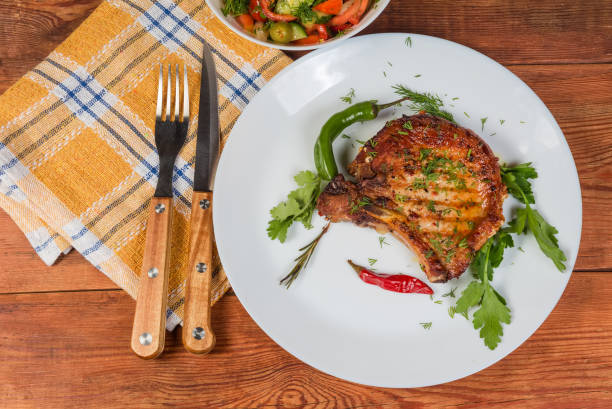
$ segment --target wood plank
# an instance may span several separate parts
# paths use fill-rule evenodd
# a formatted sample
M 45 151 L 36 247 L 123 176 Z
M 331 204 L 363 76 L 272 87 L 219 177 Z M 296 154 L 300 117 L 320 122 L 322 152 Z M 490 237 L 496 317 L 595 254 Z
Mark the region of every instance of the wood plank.
M 414 0 L 409 2 L 392 0 L 386 10 L 369 26 L 361 33 L 400 32 L 424 34 L 444 38 L 473 48 L 504 64 L 581 63 L 612 62 L 612 1 L 584 0 L 576 2 L 519 0 L 515 1 L 491 0 L 478 0 L 466 2 Z M 294 57 L 305 54 L 293 52 Z
M 505 64 L 564 63 L 591 62 L 612 62 L 612 1 L 586 0 L 578 2 L 562 2 L 551 0 L 536 2 L 524 0 L 510 2 L 502 0 L 479 0 L 461 3 L 451 0 L 436 1 L 415 0 L 410 2 L 392 1 L 382 15 L 363 33 L 386 32 L 408 32 L 432 35 L 452 40 L 476 49 Z M 88 16 L 102 0 L 0 0 L 0 61 L 0 93 L 43 59 Z M 295 56 L 305 53 L 291 53 Z
M 144 361 L 132 354 L 129 347 L 133 301 L 121 291 L 82 292 L 69 294 L 25 294 L 0 296 L 0 327 L 5 329 L 0 336 L 0 399 L 12 408 L 40 407 L 42 401 L 49 407 L 77 408 L 90 407 L 118 408 L 131 407 L 153 408 L 162 406 L 232 408 L 288 407 L 297 408 L 420 407 L 453 408 L 478 406 L 512 408 L 550 408 L 558 404 L 565 408 L 612 408 L 612 321 L 608 318 L 612 304 L 612 291 L 607 273 L 575 273 L 557 308 L 534 336 L 508 357 L 478 374 L 449 384 L 412 390 L 374 388 L 341 381 L 311 368 L 294 358 L 269 339 L 250 318 L 234 296 L 227 296 L 213 308 L 213 325 L 217 333 L 217 346 L 210 355 L 199 357 L 186 353 L 180 342 L 180 333 L 168 334 L 166 351 L 158 360 Z
M 0 0 L 0 57 L 0 93 L 41 61 L 60 43 L 100 4 L 102 0 Z
M 529 85 L 539 96 L 552 112 L 564 133 L 576 162 L 581 184 L 583 203 L 583 225 L 580 252 L 575 268 L 581 270 L 612 270 L 612 241 L 607 239 L 612 228 L 612 95 L 612 64 L 592 65 L 537 66 L 510 66 L 509 68 Z

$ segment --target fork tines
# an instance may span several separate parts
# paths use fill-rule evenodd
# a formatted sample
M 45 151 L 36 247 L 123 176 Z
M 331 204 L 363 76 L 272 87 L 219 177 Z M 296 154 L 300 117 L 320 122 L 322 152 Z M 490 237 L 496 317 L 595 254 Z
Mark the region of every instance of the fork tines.
M 172 65 L 168 64 L 167 87 L 167 92 L 165 112 L 162 112 L 164 99 L 163 94 L 163 65 L 160 64 L 157 100 L 156 119 L 158 121 L 172 121 L 171 115 L 172 83 Z M 189 93 L 187 71 L 186 64 L 183 69 L 184 73 L 183 78 L 183 114 L 182 118 L 179 117 L 180 109 L 180 92 L 179 79 L 180 73 L 178 64 L 175 65 L 175 86 L 174 121 L 185 122 L 189 120 Z

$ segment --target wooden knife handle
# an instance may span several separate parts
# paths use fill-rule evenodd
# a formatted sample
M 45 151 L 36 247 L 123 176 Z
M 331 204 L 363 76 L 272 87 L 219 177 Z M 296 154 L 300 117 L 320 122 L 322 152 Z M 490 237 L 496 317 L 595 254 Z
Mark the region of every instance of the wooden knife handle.
M 215 344 L 215 335 L 211 327 L 211 310 L 210 306 L 211 294 L 211 286 L 213 267 L 212 263 L 213 257 L 213 243 L 214 237 L 212 219 L 212 212 L 213 196 L 212 192 L 197 192 L 193 192 L 191 222 L 190 249 L 184 310 L 183 341 L 184 346 L 189 352 L 197 354 L 205 354 L 210 352 Z
M 154 197 L 150 202 L 144 255 L 134 318 L 131 345 L 132 350 L 141 358 L 150 359 L 157 357 L 163 351 L 165 340 L 166 315 L 167 305 L 168 279 L 171 239 L 172 198 L 166 198 Z

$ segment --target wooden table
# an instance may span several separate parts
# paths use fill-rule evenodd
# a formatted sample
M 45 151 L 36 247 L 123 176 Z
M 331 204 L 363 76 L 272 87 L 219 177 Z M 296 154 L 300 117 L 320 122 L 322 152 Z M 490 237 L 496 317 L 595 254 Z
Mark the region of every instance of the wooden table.
M 367 32 L 415 32 L 446 38 L 476 49 L 502 63 L 531 86 L 551 110 L 569 142 L 580 176 L 584 209 L 582 243 L 573 276 L 559 304 L 539 330 L 509 357 L 473 376 L 437 387 L 398 390 L 365 387 L 333 378 L 303 364 L 276 345 L 255 324 L 232 294 L 225 297 L 213 308 L 217 345 L 212 355 L 197 357 L 184 352 L 178 332 L 168 334 L 166 351 L 160 359 L 148 362 L 139 359 L 128 349 L 134 301 L 74 251 L 49 269 L 39 260 L 20 231 L 3 212 L 0 217 L 0 407 L 114 408 L 175 406 L 183 408 L 360 408 L 365 407 L 406 408 L 504 407 L 509 408 L 612 408 L 612 283 L 612 241 L 609 234 L 612 229 L 612 3 L 608 0 L 536 0 L 411 1 L 395 0 Z M 39 62 L 90 13 L 101 0 L 0 0 L 0 93 Z

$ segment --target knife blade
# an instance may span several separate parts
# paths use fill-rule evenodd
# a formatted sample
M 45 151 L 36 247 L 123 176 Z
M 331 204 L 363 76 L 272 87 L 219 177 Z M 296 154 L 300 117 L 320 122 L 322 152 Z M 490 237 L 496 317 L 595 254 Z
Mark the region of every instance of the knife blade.
M 190 246 L 184 312 L 183 345 L 190 353 L 205 354 L 211 351 L 215 343 L 215 335 L 211 326 L 210 302 L 213 265 L 212 266 L 214 240 L 212 220 L 213 189 L 215 172 L 219 153 L 219 141 L 220 135 L 219 126 L 217 90 L 217 77 L 213 55 L 208 45 L 204 41 L 203 48 L 199 113 L 194 176 L 194 190 L 192 198 L 192 209 L 190 225 Z
M 202 76 L 200 92 L 199 119 L 196 147 L 196 154 L 194 180 L 194 191 L 212 191 L 212 186 L 214 182 L 214 175 L 219 153 L 219 142 L 220 138 L 219 129 L 218 109 L 217 84 L 215 64 L 212 53 L 208 45 L 204 42 L 203 47 L 203 57 Z

